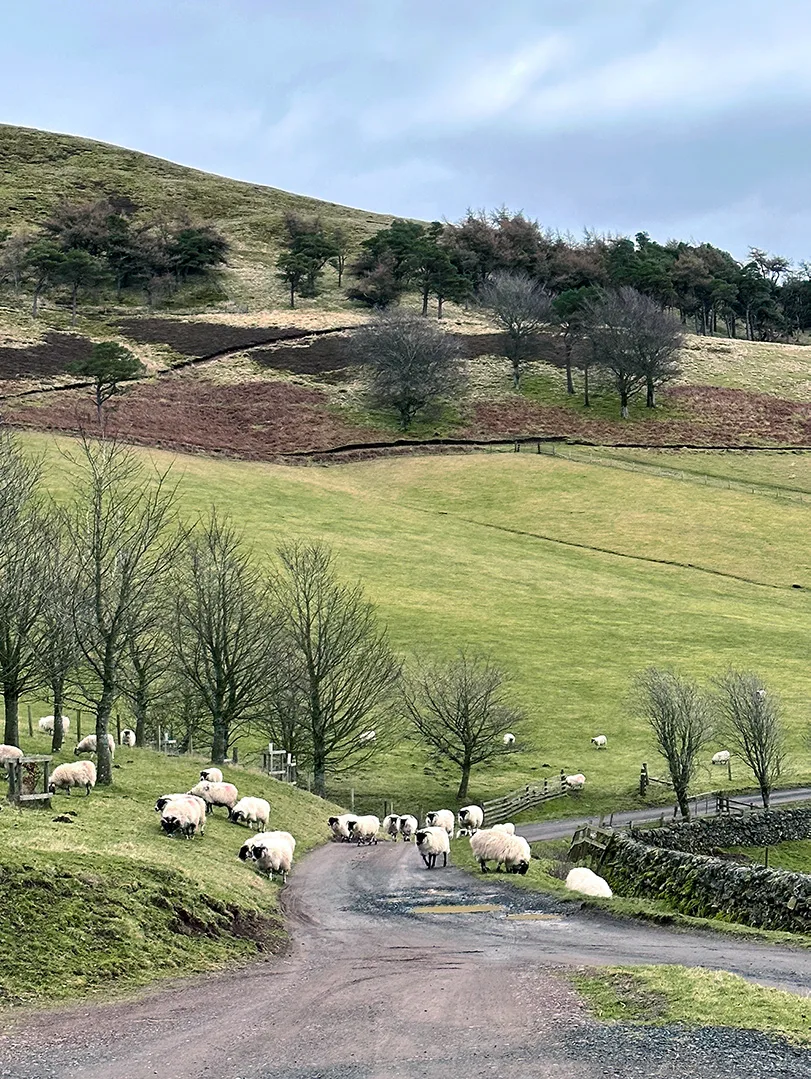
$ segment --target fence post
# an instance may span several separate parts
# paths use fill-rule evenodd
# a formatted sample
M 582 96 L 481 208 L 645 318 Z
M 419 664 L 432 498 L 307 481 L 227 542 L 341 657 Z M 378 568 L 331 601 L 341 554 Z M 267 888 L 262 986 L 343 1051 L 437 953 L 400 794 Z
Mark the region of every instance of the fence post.
M 160 753 L 162 745 L 162 732 L 160 722 L 157 725 L 157 749 Z
M 238 746 L 234 745 L 233 749 L 232 762 L 234 765 L 238 764 Z
M 641 796 L 645 795 L 649 783 L 648 776 L 647 764 L 643 762 L 641 768 L 639 784 L 639 792 Z
M 732 781 L 732 779 L 731 756 L 730 756 L 727 762 L 728 770 L 728 777 L 729 781 Z
M 120 713 L 116 712 L 115 717 L 116 728 L 117 734 L 117 744 L 120 745 L 121 743 L 121 730 Z
M 76 731 L 77 741 L 82 741 L 82 711 L 79 709 L 76 714 Z
M 28 731 L 29 737 L 32 737 L 33 735 L 32 712 L 30 704 L 28 704 L 27 709 Z

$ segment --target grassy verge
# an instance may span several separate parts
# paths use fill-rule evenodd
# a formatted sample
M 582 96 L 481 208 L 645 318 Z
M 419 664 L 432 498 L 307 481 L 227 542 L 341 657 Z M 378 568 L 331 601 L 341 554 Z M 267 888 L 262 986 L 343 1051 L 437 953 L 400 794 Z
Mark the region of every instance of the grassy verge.
M 207 822 L 205 836 L 189 842 L 163 836 L 153 806 L 159 794 L 190 789 L 201 763 L 190 758 L 166 758 L 148 750 L 118 750 L 113 788 L 97 788 L 91 795 L 53 796 L 52 811 L 2 807 L 0 828 L 0 1006 L 53 1002 L 81 995 L 131 988 L 168 976 L 211 970 L 281 948 L 287 940 L 278 907 L 279 888 L 239 861 L 236 854 L 249 831 L 229 823 L 220 809 Z M 225 776 L 244 793 L 268 798 L 272 807 L 270 828 L 290 830 L 297 840 L 297 856 L 328 838 L 326 819 L 334 806 L 246 769 L 232 767 Z
M 672 965 L 582 970 L 573 975 L 575 986 L 584 995 L 597 1019 L 644 1025 L 661 1025 L 673 1023 L 702 1027 L 710 1025 L 760 1031 L 782 1036 L 798 1045 L 811 1046 L 811 1000 L 783 991 L 751 984 L 740 977 L 726 972 Z
M 798 873 L 811 874 L 811 840 L 785 842 L 768 848 L 768 867 L 775 869 L 780 869 Z M 754 862 L 766 864 L 766 850 L 762 847 L 732 847 L 733 852 L 744 854 Z

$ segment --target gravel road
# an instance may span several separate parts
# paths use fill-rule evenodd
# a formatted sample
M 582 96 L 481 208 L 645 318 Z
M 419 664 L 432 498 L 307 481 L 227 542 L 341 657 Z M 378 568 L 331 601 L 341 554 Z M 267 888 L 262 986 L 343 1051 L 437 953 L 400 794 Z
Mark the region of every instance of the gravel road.
M 566 966 L 611 963 L 685 963 L 734 971 L 755 980 L 811 995 L 811 953 L 620 921 L 515 888 L 501 876 L 474 877 L 454 868 L 425 871 L 413 845 L 383 843 L 363 849 L 333 843 L 302 859 L 283 895 L 294 942 L 289 954 L 231 973 L 184 981 L 124 1002 L 88 1005 L 22 1015 L 0 1039 L 0 1075 L 6 1079 L 374 1079 L 443 1079 L 518 1076 L 522 1079 L 621 1079 L 643 1076 L 653 1079 L 811 1079 L 811 1054 L 758 1034 L 719 1029 L 643 1028 L 595 1023 L 561 973 Z M 469 904 L 496 908 L 476 913 L 432 913 L 420 909 Z

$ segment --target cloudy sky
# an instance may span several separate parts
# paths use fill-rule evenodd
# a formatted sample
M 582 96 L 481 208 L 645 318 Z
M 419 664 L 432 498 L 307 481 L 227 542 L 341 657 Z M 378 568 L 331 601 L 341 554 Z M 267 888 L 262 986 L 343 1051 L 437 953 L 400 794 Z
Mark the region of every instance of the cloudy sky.
M 407 0 L 3 0 L 0 100 L 2 120 L 101 139 L 230 176 L 393 214 L 455 220 L 468 208 L 507 204 L 558 230 L 650 231 L 654 237 L 708 240 L 743 256 L 750 244 L 800 259 L 811 256 L 811 2 L 800 0 Z

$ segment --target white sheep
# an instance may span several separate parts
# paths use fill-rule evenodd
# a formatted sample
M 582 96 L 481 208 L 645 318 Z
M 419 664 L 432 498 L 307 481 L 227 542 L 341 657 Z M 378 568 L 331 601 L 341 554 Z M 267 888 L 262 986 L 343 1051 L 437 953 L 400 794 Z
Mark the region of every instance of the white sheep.
M 443 867 L 447 866 L 448 855 L 450 851 L 450 846 L 448 833 L 443 827 L 429 826 L 418 830 L 415 834 L 417 847 L 428 869 L 434 869 L 439 854 L 443 855 Z
M 376 741 L 376 730 L 369 730 L 361 733 L 358 737 L 358 742 L 361 744 L 370 744 Z
M 229 819 L 236 824 L 244 823 L 255 828 L 261 827 L 266 828 L 270 817 L 271 807 L 267 800 L 254 797 L 242 797 L 229 812 Z
M 380 821 L 378 817 L 373 815 L 363 815 L 349 821 L 348 826 L 349 836 L 351 840 L 356 840 L 358 845 L 365 844 L 377 844 L 377 834 L 380 828 Z
M 136 744 L 136 734 L 134 730 L 126 728 L 121 731 L 120 740 L 121 745 L 132 749 Z
M 591 744 L 595 746 L 597 749 L 606 748 L 607 746 L 607 739 L 605 735 L 597 735 L 591 739 Z
M 586 782 L 586 777 L 581 773 L 570 775 L 565 777 L 565 783 L 568 788 L 572 790 L 582 790 Z
M 502 832 L 503 834 L 510 835 L 515 835 L 515 825 L 511 822 L 506 822 L 504 823 L 493 825 L 490 830 Z
M 577 867 L 569 871 L 565 883 L 567 889 L 590 896 L 610 898 L 613 893 L 607 881 L 586 867 Z
M 16 746 L 4 744 L 0 744 L 0 768 L 9 764 L 14 760 L 18 760 L 24 756 L 23 751 Z
M 461 808 L 458 812 L 459 829 L 457 833 L 457 839 L 461 836 L 468 836 L 473 834 L 481 828 L 484 820 L 484 811 L 479 805 L 472 805 Z
M 203 799 L 207 806 L 207 812 L 212 813 L 215 806 L 224 806 L 230 812 L 238 801 L 238 791 L 235 785 L 229 783 L 201 781 L 186 793 Z
M 404 815 L 399 818 L 399 826 L 400 832 L 406 842 L 410 842 L 412 838 L 418 829 L 419 825 L 417 818 L 412 815 Z
M 513 733 L 508 732 L 503 735 L 502 741 L 505 746 L 513 745 L 516 741 L 515 736 Z
M 69 762 L 59 765 L 51 774 L 49 784 L 49 792 L 54 795 L 57 790 L 65 790 L 69 796 L 73 787 L 84 787 L 88 796 L 96 783 L 96 769 L 94 764 L 88 760 Z
M 43 717 L 38 720 L 38 730 L 42 733 L 53 733 L 55 724 L 55 715 Z M 67 734 L 70 728 L 70 719 L 66 716 L 62 714 L 61 721 L 63 734 Z
M 184 792 L 161 795 L 156 801 L 154 808 L 156 812 L 160 813 L 169 801 L 177 799 L 186 799 L 194 796 L 192 796 Z
M 180 795 L 169 798 L 162 807 L 160 825 L 168 835 L 179 833 L 182 837 L 191 839 L 196 834 L 204 834 L 207 808 L 206 803 L 200 797 L 189 795 Z
M 74 748 L 74 755 L 78 756 L 82 754 L 96 754 L 97 750 L 97 739 L 95 734 L 91 734 L 82 739 Z M 115 741 L 111 734 L 107 733 L 107 740 L 111 757 L 115 756 Z
M 439 810 L 427 813 L 425 819 L 425 826 L 429 828 L 434 827 L 439 827 L 444 829 L 447 833 L 449 838 L 454 838 L 455 822 L 454 814 L 448 810 Z
M 512 835 L 493 829 L 485 829 L 479 831 L 470 837 L 470 844 L 474 855 L 478 860 L 483 873 L 488 872 L 487 861 L 497 862 L 497 871 L 503 865 L 506 871 L 511 873 L 525 875 L 529 868 L 531 856 L 529 844 L 523 837 Z
M 203 769 L 200 773 L 200 780 L 219 783 L 223 782 L 223 774 L 221 770 L 214 767 Z
M 349 823 L 357 819 L 355 813 L 347 813 L 337 816 L 333 816 L 328 819 L 328 823 L 335 839 L 341 842 L 349 841 L 350 837 L 349 827 Z
M 396 842 L 397 838 L 400 833 L 400 828 L 401 816 L 394 814 L 388 814 L 384 819 L 382 823 L 382 829 L 385 835 L 389 836 Z
M 720 750 L 712 756 L 712 765 L 723 765 L 728 763 L 731 758 L 731 753 L 727 750 Z
M 281 831 L 259 833 L 243 844 L 238 856 L 243 861 L 253 861 L 259 870 L 267 871 L 272 881 L 274 873 L 280 873 L 284 883 L 292 866 L 296 842 L 290 833 Z

